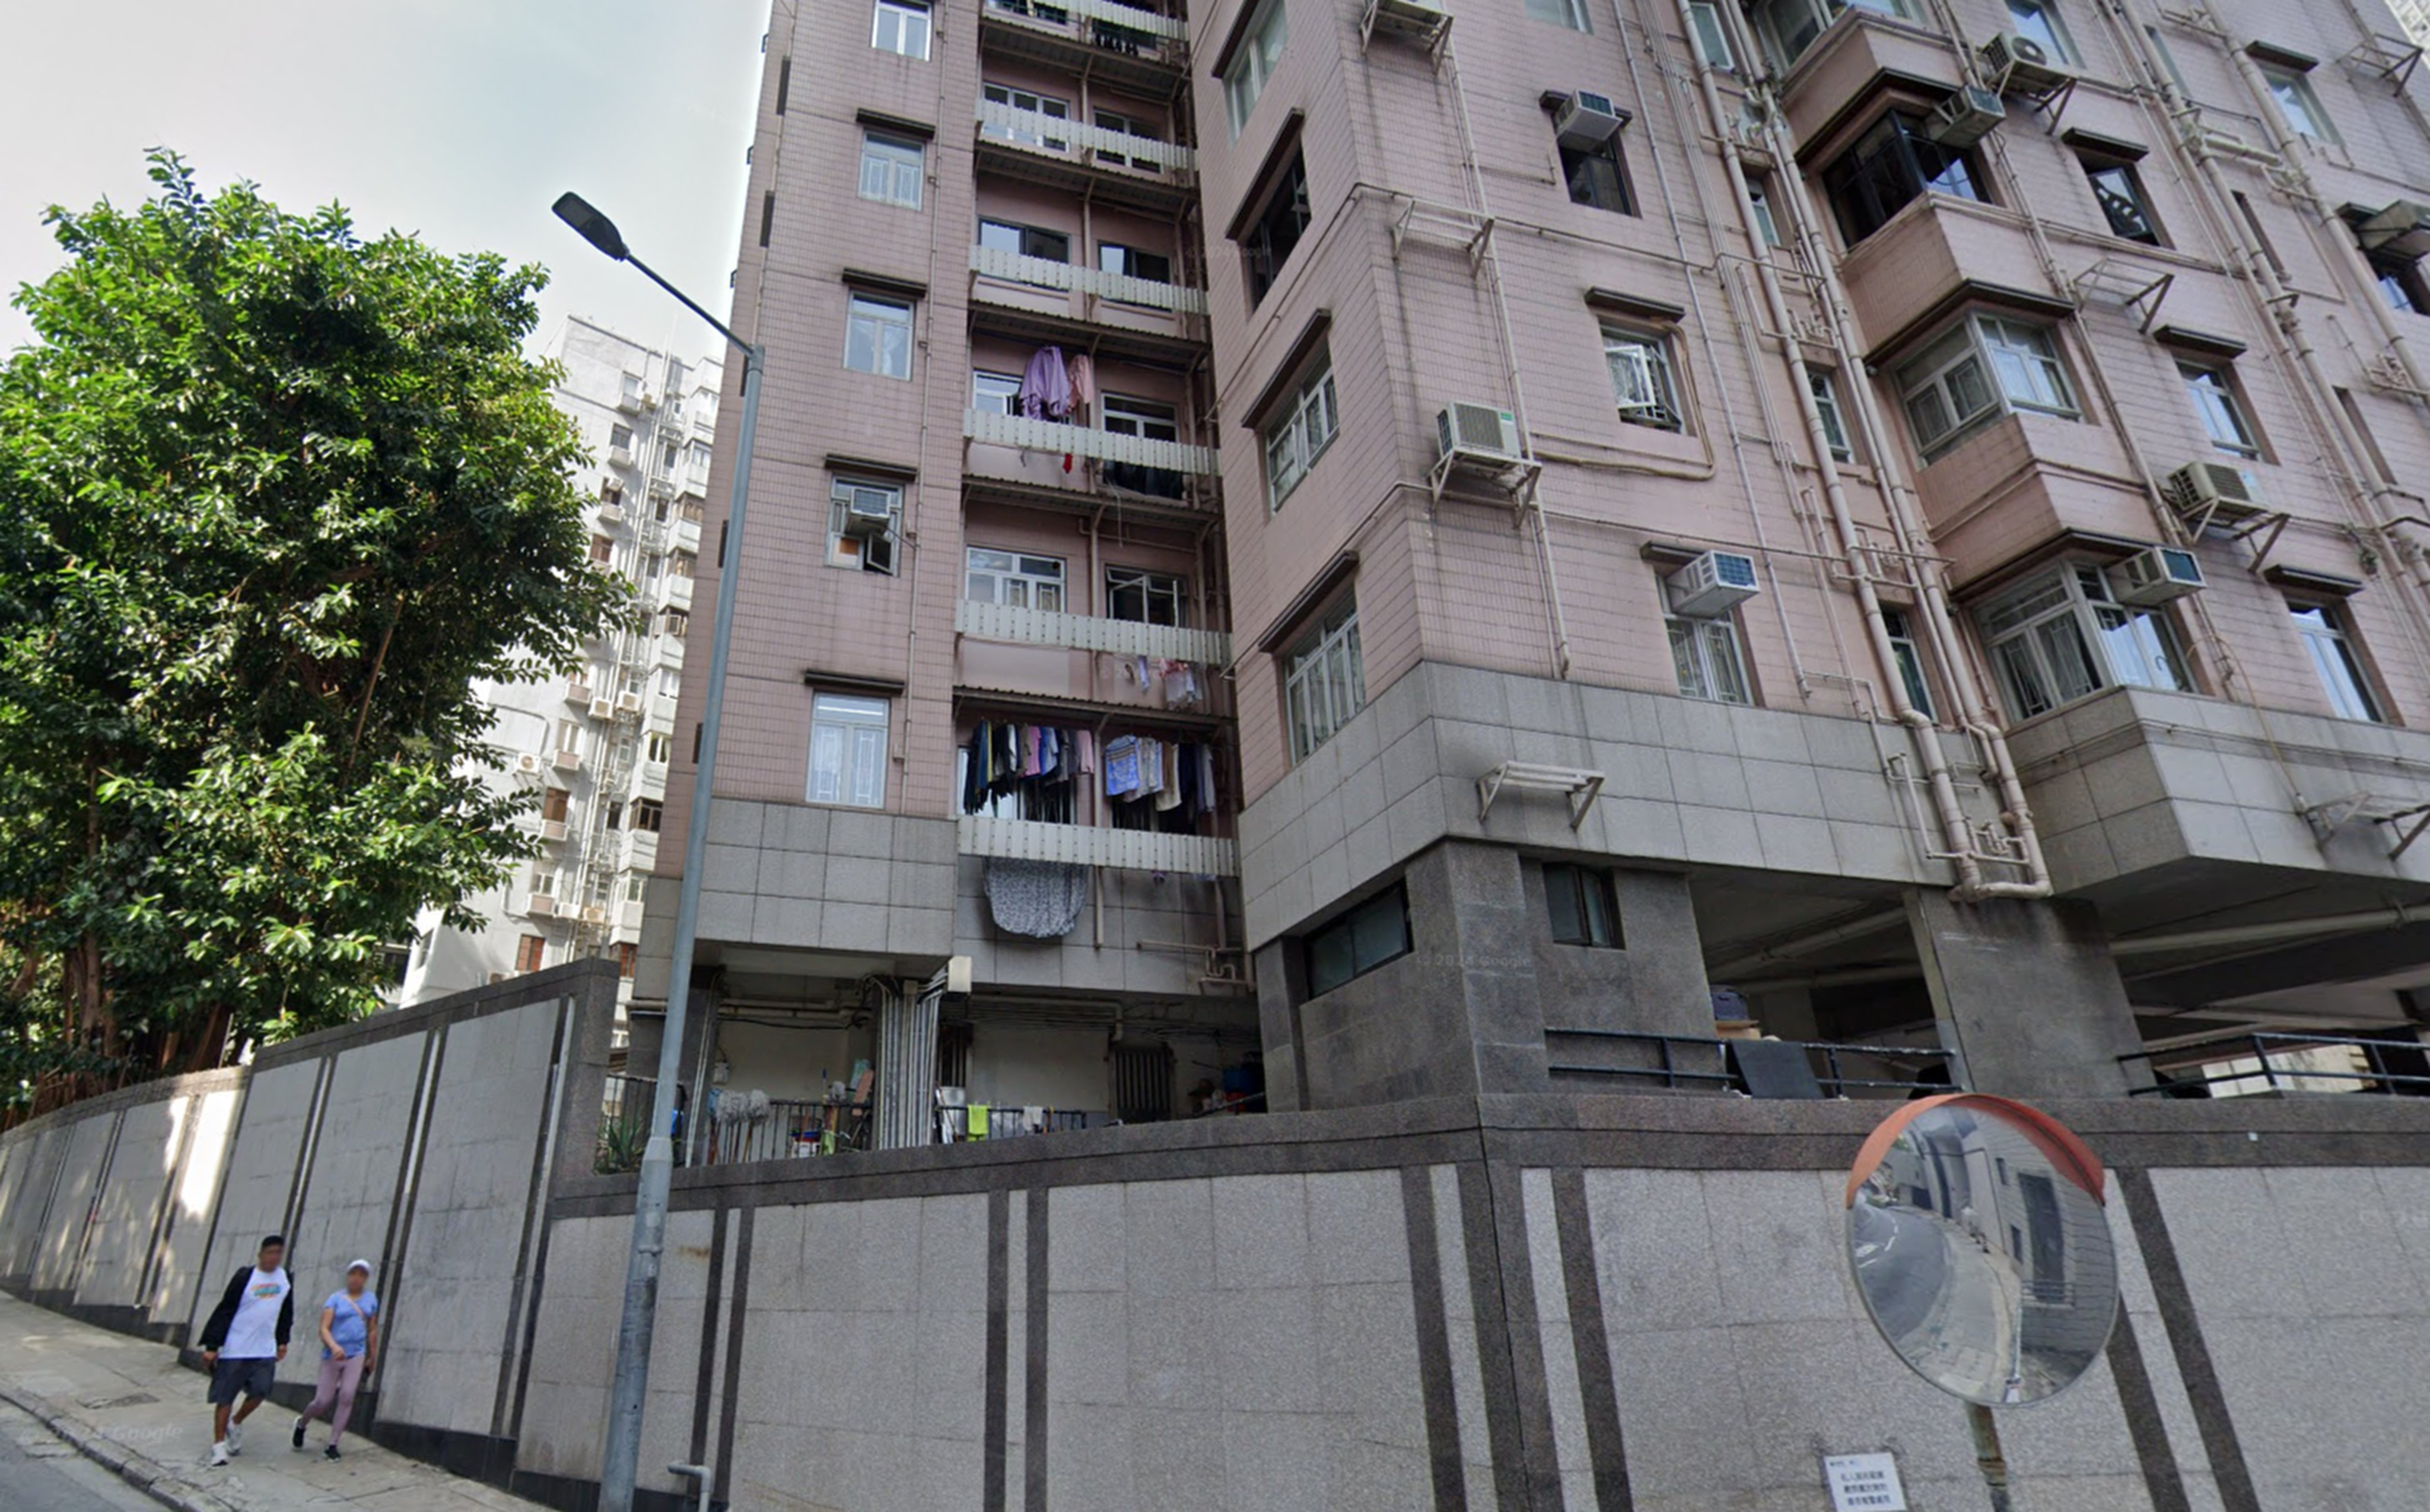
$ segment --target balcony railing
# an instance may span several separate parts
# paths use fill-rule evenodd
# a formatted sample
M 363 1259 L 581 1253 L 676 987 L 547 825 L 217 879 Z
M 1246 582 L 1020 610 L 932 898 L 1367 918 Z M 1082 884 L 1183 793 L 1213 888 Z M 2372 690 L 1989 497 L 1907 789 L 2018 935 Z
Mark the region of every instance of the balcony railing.
M 1056 647 L 1223 666 L 1230 662 L 1230 640 L 1226 633 L 1162 625 L 967 600 L 957 604 L 956 630 L 964 636 L 1002 643 Z
M 999 249 L 974 246 L 970 265 L 976 274 L 1032 287 L 1084 293 L 1115 303 L 1180 313 L 1203 315 L 1209 311 L 1206 290 L 1130 276 L 1079 265 L 1018 255 Z
M 1226 839 L 963 815 L 957 822 L 960 854 L 1179 874 L 1234 876 L 1240 872 L 1236 843 Z
M 1060 34 L 1067 40 L 1106 51 L 1178 64 L 1188 30 L 1184 21 L 1110 0 L 1065 0 L 1058 4 L 1039 3 L 1035 0 L 990 0 L 982 13 L 989 22 L 1009 21 L 1026 30 Z
M 1591 1028 L 1546 1027 L 1546 1040 L 1553 1074 L 1655 1084 L 1671 1090 L 1714 1088 L 1767 1096 L 1904 1098 L 1916 1092 L 1965 1089 L 1954 1082 L 1956 1063 L 1951 1052 L 1941 1047 L 1741 1039 Z M 1806 1076 L 1748 1068 L 1740 1059 L 1785 1049 L 1791 1059 L 1802 1062 Z M 1880 1074 L 1904 1066 L 1916 1068 L 1906 1076 Z M 1843 1064 L 1843 1056 L 1857 1062 L 1855 1072 Z
M 1126 176 L 1190 174 L 1195 171 L 1195 154 L 1192 148 L 1090 124 L 982 100 L 976 107 L 975 119 L 984 137 L 1041 158 L 1115 171 Z
M 2144 1051 L 2119 1057 L 2122 1065 L 2149 1067 L 2155 1085 L 2135 1088 L 2135 1095 L 2194 1098 L 2295 1092 L 2430 1095 L 2430 1048 L 2418 1041 L 2271 1032 L 2250 1032 L 2205 1038 L 2162 1051 Z
M 1211 448 L 1110 432 L 1067 424 L 974 408 L 965 410 L 964 435 L 967 440 L 1211 477 L 1217 471 L 1216 455 Z

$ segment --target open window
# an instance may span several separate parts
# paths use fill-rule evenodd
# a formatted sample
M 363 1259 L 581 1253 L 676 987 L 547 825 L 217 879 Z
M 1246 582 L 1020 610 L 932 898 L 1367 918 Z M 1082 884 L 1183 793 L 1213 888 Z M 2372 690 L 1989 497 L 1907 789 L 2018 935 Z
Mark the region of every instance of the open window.
M 2120 604 L 2102 566 L 2072 560 L 2042 572 L 1983 606 L 1975 614 L 2012 717 L 2023 720 L 2119 685 L 2192 692 L 2176 627 L 2164 607 Z
M 832 485 L 827 565 L 891 575 L 896 571 L 896 548 L 900 526 L 902 490 L 891 483 L 837 476 Z

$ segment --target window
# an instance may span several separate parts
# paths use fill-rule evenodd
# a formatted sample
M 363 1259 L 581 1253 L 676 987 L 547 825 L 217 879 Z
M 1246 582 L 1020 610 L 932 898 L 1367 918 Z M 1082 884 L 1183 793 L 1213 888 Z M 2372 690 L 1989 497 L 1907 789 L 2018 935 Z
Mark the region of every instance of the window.
M 2042 45 L 2055 61 L 2074 65 L 2081 60 L 2054 5 L 2044 0 L 2007 0 L 2011 31 Z
M 620 482 L 603 479 L 598 487 L 598 502 L 603 508 L 621 508 L 623 502 L 623 489 Z
M 1305 758 L 1329 739 L 1364 706 L 1365 693 L 1355 596 L 1342 599 L 1284 659 L 1284 682 L 1288 722 L 1294 762 Z
M 690 581 L 695 578 L 697 557 L 695 552 L 676 551 L 667 557 L 667 568 L 670 577 Z
M 850 294 L 845 365 L 849 370 L 907 380 L 911 376 L 911 352 L 913 333 L 913 307 L 910 303 L 855 292 Z
M 642 799 L 633 801 L 629 815 L 629 828 L 635 832 L 657 833 L 661 831 L 663 817 L 663 805 L 660 801 Z
M 1525 12 L 1536 19 L 1581 32 L 1591 32 L 1591 26 L 1581 0 L 1523 0 Z
M 1606 327 L 1603 336 L 1606 362 L 1621 420 L 1629 423 L 1675 432 L 1684 428 L 1667 338 L 1661 336 Z
M 1572 203 L 1617 213 L 1636 214 L 1618 139 L 1588 146 L 1556 145 L 1562 174 Z
M 624 804 L 620 801 L 611 801 L 607 805 L 604 821 L 604 829 L 612 832 L 623 826 Z
M 2070 416 L 2077 414 L 2071 389 L 2049 330 L 2030 323 L 1978 313 L 1946 333 L 1897 371 L 1897 383 L 1920 449 L 1929 460 L 1962 438 L 1975 423 L 2007 408 L 2030 409 Z
M 930 7 L 923 0 L 876 0 L 872 46 L 877 50 L 920 59 L 928 58 L 931 28 Z
M 594 564 L 605 565 L 612 561 L 613 542 L 606 536 L 594 535 L 590 541 L 590 561 Z
M 633 441 L 633 432 L 629 426 L 620 424 L 611 424 L 608 443 L 611 452 L 629 452 Z
M 1928 717 L 1934 714 L 1935 706 L 1924 673 L 1922 653 L 1907 617 L 1908 611 L 1900 607 L 1885 606 L 1881 611 L 1896 662 L 1902 685 L 1910 706 Z
M 1107 392 L 1100 395 L 1101 427 L 1104 432 L 1174 442 L 1178 438 L 1177 412 L 1172 405 L 1136 399 Z
M 979 372 L 973 374 L 973 407 L 978 411 L 1009 415 L 1019 413 L 1019 396 L 1021 378 L 1017 375 Z
M 890 705 L 885 699 L 821 693 L 813 700 L 807 798 L 808 802 L 869 808 L 883 807 L 884 799 Z
M 1849 0 L 1753 0 L 1748 8 L 1749 19 L 1777 66 L 1785 69 L 1814 43 L 1827 26 L 1851 7 Z M 1895 18 L 1905 18 L 1908 12 L 1901 0 L 1855 0 L 1855 7 Z
M 1252 307 L 1263 298 L 1312 219 L 1303 158 L 1295 151 L 1280 178 L 1270 191 L 1266 202 L 1244 233 L 1241 243 Z
M 1069 120 L 1068 101 L 1007 86 L 985 83 L 982 95 L 987 102 L 1013 110 L 1056 120 Z M 999 140 L 1037 146 L 1057 152 L 1068 149 L 1068 141 L 1045 135 L 1031 123 L 1009 125 L 989 123 L 982 125 L 982 134 Z
M 1550 917 L 1552 939 L 1559 943 L 1607 948 L 1623 948 L 1611 878 L 1606 872 L 1571 865 L 1546 864 L 1542 870 Z
M 2115 684 L 2191 691 L 2173 628 L 2163 610 L 2117 605 L 2101 568 L 2078 562 L 2049 573 L 1987 606 L 1978 615 L 1997 675 L 2016 718 L 2026 720 Z
M 1725 72 L 1736 72 L 1736 61 L 1717 0 L 1689 0 L 1688 9 L 1695 49 L 1699 58 L 1713 68 Z
M 529 972 L 541 970 L 544 959 L 545 941 L 542 936 L 525 934 L 519 937 L 515 955 L 515 970 L 519 972 Z
M 615 942 L 613 949 L 620 978 L 630 979 L 634 976 L 637 965 L 638 946 L 634 941 Z
M 1057 612 L 1065 607 L 1065 562 L 1059 558 L 970 546 L 966 551 L 965 599 L 975 602 Z
M 576 721 L 568 719 L 558 721 L 557 728 L 557 751 L 578 754 L 582 744 L 582 728 Z
M 1008 254 L 1060 263 L 1069 263 L 1071 239 L 1066 233 L 991 219 L 982 219 L 979 223 L 978 241 L 981 247 Z
M 2231 373 L 2223 367 L 2180 363 L 2177 368 L 2216 450 L 2242 458 L 2256 458 L 2262 454 L 2255 430 L 2249 422 Z
M 1932 141 L 1919 118 L 1892 111 L 1862 134 L 1852 147 L 1824 168 L 1822 177 L 1846 243 L 1853 247 L 1878 230 L 1905 207 L 1929 191 L 1982 201 L 1970 152 L 1951 149 Z
M 550 788 L 545 792 L 541 811 L 542 821 L 548 822 L 564 822 L 569 812 L 570 795 L 565 789 Z
M 1118 133 L 1153 141 L 1163 141 L 1160 129 L 1153 121 L 1107 109 L 1094 109 L 1091 116 L 1092 124 L 1101 130 Z M 1153 157 L 1128 156 L 1122 152 L 1100 148 L 1093 155 L 1097 161 L 1116 166 L 1124 166 L 1150 173 L 1161 172 L 1162 164 Z
M 1266 467 L 1270 509 L 1278 509 L 1328 445 L 1338 431 L 1339 418 L 1333 379 L 1327 360 L 1285 401 L 1278 412 L 1260 431 Z
M 1223 77 L 1231 133 L 1236 139 L 1246 123 L 1282 55 L 1287 39 L 1287 20 L 1284 0 L 1265 0 L 1248 23 Z
M 650 765 L 665 765 L 670 761 L 672 753 L 672 740 L 670 736 L 662 732 L 651 731 L 646 736 L 644 745 L 644 759 Z
M 1807 372 L 1809 390 L 1826 439 L 1831 457 L 1838 462 L 1846 463 L 1853 460 L 1853 449 L 1849 441 L 1832 372 L 1818 368 L 1809 368 Z
M 1784 244 L 1770 201 L 1770 189 L 1768 181 L 1750 178 L 1748 185 L 1748 199 L 1765 245 L 1777 248 Z
M 2146 25 L 2144 29 L 2178 94 L 2189 98 L 2192 92 L 2160 28 L 2155 25 Z
M 661 629 L 663 634 L 672 639 L 682 640 L 688 635 L 689 610 L 670 607 L 661 612 Z
M 1704 619 L 1666 614 L 1666 623 L 1679 690 L 1683 696 L 1719 703 L 1745 705 L 1753 703 L 1734 620 L 1727 617 Z
M 2164 245 L 2137 169 L 2131 162 L 2088 158 L 2082 161 L 2087 178 L 2111 233 L 2122 239 L 2155 246 Z
M 2290 68 L 2264 63 L 2259 68 L 2272 96 L 2277 104 L 2288 128 L 2300 137 L 2333 144 L 2339 140 L 2305 74 Z
M 2349 634 L 2342 606 L 2290 601 L 2288 607 L 2338 718 L 2378 723 L 2383 719 Z
M 1135 568 L 1108 567 L 1106 572 L 1107 616 L 1114 620 L 1176 627 L 1185 626 L 1188 620 L 1187 584 L 1179 576 Z
M 2425 280 L 2417 260 L 2372 256 L 2369 260 L 2380 291 L 2389 307 L 2400 312 L 2430 314 L 2430 282 Z
M 1412 950 L 1405 889 L 1397 885 L 1309 934 L 1305 943 L 1308 995 L 1321 996 Z
M 868 130 L 863 134 L 858 191 L 862 198 L 916 209 L 922 206 L 925 145 L 919 141 Z
M 1101 242 L 1098 249 L 1098 267 L 1105 273 L 1162 284 L 1172 283 L 1171 258 L 1166 255 L 1142 251 L 1118 243 Z
M 839 477 L 832 482 L 828 564 L 891 575 L 895 570 L 895 550 L 900 523 L 902 498 L 900 489 L 891 485 Z

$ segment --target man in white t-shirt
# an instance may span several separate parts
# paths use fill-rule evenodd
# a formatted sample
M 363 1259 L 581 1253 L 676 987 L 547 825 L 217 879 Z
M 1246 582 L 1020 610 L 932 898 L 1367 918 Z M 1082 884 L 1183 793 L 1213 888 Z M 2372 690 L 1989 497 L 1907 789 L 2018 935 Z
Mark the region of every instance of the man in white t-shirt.
M 214 1434 L 209 1464 L 224 1467 L 241 1447 L 241 1424 L 272 1391 L 275 1365 L 287 1352 L 293 1316 L 292 1283 L 283 1267 L 284 1237 L 274 1235 L 262 1240 L 255 1264 L 235 1273 L 204 1327 L 199 1341 L 206 1363 L 212 1369 L 208 1399 L 214 1409 Z

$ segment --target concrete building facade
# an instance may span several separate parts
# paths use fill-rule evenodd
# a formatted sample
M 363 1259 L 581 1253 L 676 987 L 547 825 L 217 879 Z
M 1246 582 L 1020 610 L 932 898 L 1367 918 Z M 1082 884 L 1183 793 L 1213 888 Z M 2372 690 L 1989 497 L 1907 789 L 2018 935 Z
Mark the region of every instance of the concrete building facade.
M 838 1023 L 958 954 L 974 963 L 969 1019 L 1077 1025 L 1072 1050 L 1255 1023 L 1275 1107 L 1602 1086 L 1732 1019 L 1789 1038 L 1953 1050 L 1974 1086 L 2042 1095 L 2121 1094 L 2208 1037 L 2251 1027 L 2410 1033 L 2430 971 L 2430 846 L 2410 844 L 2430 810 L 2430 509 L 2425 86 L 2394 17 L 2371 4 L 1900 1 L 1508 0 L 1451 14 L 1417 0 L 1225 0 L 1175 16 L 1119 5 L 882 1 L 778 16 L 768 42 L 735 318 L 772 356 L 749 546 L 707 590 L 741 594 L 695 986 Z M 1069 798 L 963 782 L 983 722 L 1091 734 Z M 1212 810 L 1185 824 L 1108 788 L 1107 740 L 1215 752 Z M 999 894 L 1037 863 L 1077 869 L 1056 935 L 1009 930 Z M 665 940 L 644 939 L 641 998 L 663 997 Z M 1057 1102 L 1015 1076 L 995 1101 Z
M 541 852 L 498 889 L 471 901 L 484 926 L 459 931 L 426 914 L 408 953 L 400 1001 L 416 1004 L 592 955 L 615 959 L 629 984 L 641 934 L 645 875 L 655 864 L 684 656 L 722 376 L 719 360 L 688 361 L 574 316 L 557 330 L 545 355 L 562 368 L 556 401 L 576 424 L 595 464 L 585 478 L 591 560 L 624 573 L 639 590 L 635 623 L 607 628 L 586 647 L 586 664 L 566 677 L 476 688 L 497 716 L 491 738 L 506 758 L 496 780 L 540 793 L 528 821 Z

